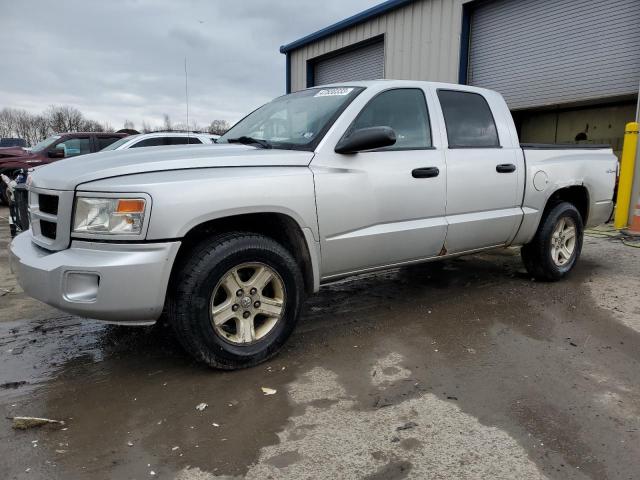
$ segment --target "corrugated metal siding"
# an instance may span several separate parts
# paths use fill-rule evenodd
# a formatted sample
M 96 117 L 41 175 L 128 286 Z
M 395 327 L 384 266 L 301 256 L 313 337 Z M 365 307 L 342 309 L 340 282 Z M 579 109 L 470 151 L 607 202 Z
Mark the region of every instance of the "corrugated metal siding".
M 502 93 L 512 109 L 558 104 L 637 93 L 640 79 L 640 0 L 611 0 L 599 2 L 591 0 L 497 0 L 477 8 L 472 15 L 469 78 L 469 84 L 493 89 Z
M 307 61 L 341 48 L 384 34 L 385 65 L 384 70 L 384 78 L 457 82 L 459 61 L 462 5 L 466 0 L 418 0 L 413 3 L 354 26 L 291 52 L 291 91 L 306 89 Z
M 382 41 L 352 50 L 324 60 L 318 61 L 314 66 L 314 85 L 319 85 L 354 80 L 370 80 L 384 78 L 384 42 Z

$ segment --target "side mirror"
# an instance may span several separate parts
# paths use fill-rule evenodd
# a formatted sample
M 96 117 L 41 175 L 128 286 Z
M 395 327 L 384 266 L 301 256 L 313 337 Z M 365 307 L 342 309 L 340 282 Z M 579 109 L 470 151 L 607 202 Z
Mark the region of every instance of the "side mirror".
M 54 158 L 58 159 L 65 158 L 65 152 L 64 148 L 57 147 L 53 149 L 48 151 L 48 154 L 49 158 Z
M 377 149 L 393 145 L 396 141 L 396 135 L 393 129 L 387 126 L 378 126 L 355 130 L 349 135 L 341 139 L 335 147 L 335 152 L 345 154 L 356 153 L 360 151 Z

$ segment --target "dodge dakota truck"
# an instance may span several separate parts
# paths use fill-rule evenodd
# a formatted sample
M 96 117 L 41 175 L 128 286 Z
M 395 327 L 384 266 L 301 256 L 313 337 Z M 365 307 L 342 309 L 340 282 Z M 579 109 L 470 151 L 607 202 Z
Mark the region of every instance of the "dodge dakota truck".
M 12 267 L 26 293 L 71 314 L 131 325 L 154 323 L 164 313 L 185 349 L 197 360 L 221 369 L 247 368 L 271 357 L 279 350 L 294 328 L 305 296 L 318 290 L 323 283 L 363 272 L 444 259 L 499 247 L 520 246 L 524 266 L 535 280 L 557 281 L 573 270 L 582 249 L 584 228 L 606 222 L 610 215 L 618 161 L 607 146 L 520 145 L 508 107 L 499 93 L 469 86 L 413 81 L 382 80 L 321 86 L 279 97 L 249 114 L 211 146 L 155 147 L 100 153 L 59 161 L 34 171 L 29 189 L 31 229 L 15 238 L 9 247 Z

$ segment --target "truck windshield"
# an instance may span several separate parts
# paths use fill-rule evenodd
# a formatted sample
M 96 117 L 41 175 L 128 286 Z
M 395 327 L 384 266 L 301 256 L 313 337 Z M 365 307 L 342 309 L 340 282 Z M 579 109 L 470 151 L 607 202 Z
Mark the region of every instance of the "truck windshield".
M 59 135 L 53 135 L 41 141 L 31 148 L 30 150 L 35 152 L 39 152 L 45 150 L 52 144 L 57 140 L 61 138 L 61 136 Z
M 364 88 L 358 87 L 346 87 L 337 87 L 312 88 L 277 98 L 254 111 L 236 124 L 224 135 L 218 139 L 216 143 L 244 143 L 284 149 L 313 150 L 327 130 L 342 112 Z

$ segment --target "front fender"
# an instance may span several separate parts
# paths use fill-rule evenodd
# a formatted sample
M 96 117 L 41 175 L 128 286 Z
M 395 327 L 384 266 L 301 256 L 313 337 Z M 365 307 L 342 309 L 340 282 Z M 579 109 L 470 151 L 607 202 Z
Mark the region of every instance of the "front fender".
M 239 214 L 267 212 L 283 213 L 291 217 L 303 228 L 310 228 L 316 240 L 318 238 L 313 177 L 308 167 L 223 167 L 217 168 L 154 172 L 111 178 L 83 184 L 82 191 L 113 192 L 143 192 L 152 196 L 152 206 L 147 240 L 170 239 L 182 238 L 192 228 L 207 221 Z
M 313 177 L 310 168 L 305 167 L 227 167 L 143 173 L 90 182 L 82 185 L 82 191 L 144 193 L 151 196 L 152 201 L 147 240 L 154 241 L 183 238 L 194 227 L 209 221 L 237 215 L 261 213 L 280 213 L 292 218 L 303 232 L 313 264 L 315 283 L 319 277 L 319 235 L 316 215 L 315 192 Z

